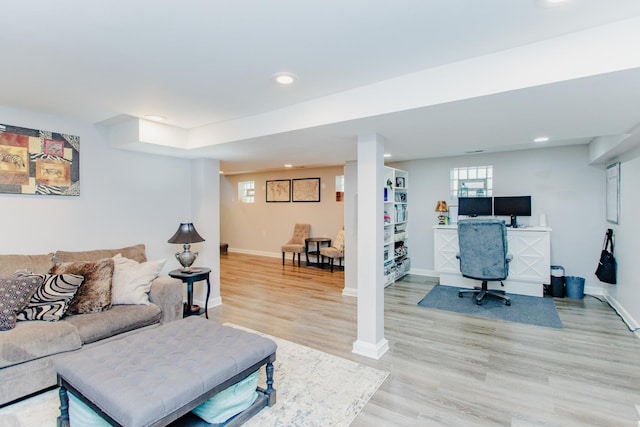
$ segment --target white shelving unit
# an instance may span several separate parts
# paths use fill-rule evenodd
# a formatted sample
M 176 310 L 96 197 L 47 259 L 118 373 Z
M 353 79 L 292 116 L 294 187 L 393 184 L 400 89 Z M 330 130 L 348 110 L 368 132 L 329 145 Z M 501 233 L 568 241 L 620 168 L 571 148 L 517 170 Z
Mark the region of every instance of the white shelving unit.
M 408 216 L 408 173 L 402 170 L 385 167 L 384 181 L 383 185 L 384 191 L 384 252 L 383 250 L 385 287 L 406 275 L 410 269 L 410 261 L 408 247 L 408 236 L 407 232 Z

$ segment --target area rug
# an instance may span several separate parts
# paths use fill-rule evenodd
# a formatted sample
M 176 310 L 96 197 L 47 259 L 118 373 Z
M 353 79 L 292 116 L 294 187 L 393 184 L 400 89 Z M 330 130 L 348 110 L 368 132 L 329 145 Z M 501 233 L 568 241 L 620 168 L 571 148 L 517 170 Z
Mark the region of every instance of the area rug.
M 277 359 L 274 363 L 274 385 L 277 395 L 276 404 L 261 411 L 244 425 L 248 427 L 281 426 L 349 426 L 353 420 L 387 377 L 389 373 L 282 339 L 261 334 L 272 339 L 278 344 Z M 53 390 L 23 401 L 0 409 L 0 427 L 55 427 L 59 404 L 57 390 Z M 262 369 L 260 383 L 264 386 L 264 369 Z
M 511 300 L 511 305 L 507 306 L 501 301 L 491 298 L 485 298 L 482 305 L 477 305 L 469 294 L 458 298 L 458 291 L 464 288 L 441 285 L 437 285 L 417 304 L 424 307 L 501 320 L 554 328 L 562 328 L 563 326 L 556 309 L 553 299 L 513 294 L 508 294 Z

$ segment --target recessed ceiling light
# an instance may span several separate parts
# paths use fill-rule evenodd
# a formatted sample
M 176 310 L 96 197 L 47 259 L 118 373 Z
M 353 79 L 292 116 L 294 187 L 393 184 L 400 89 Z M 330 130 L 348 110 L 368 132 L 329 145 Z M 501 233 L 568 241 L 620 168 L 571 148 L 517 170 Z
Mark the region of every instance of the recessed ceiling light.
M 547 142 L 549 141 L 549 137 L 538 137 L 533 140 L 533 141 L 537 143 Z
M 289 168 L 293 167 L 293 165 L 291 164 L 285 164 L 284 167 Z
M 224 171 L 220 170 L 219 173 L 220 174 L 224 174 Z
M 284 85 L 288 85 L 293 83 L 298 80 L 298 77 L 294 74 L 287 72 L 280 72 L 273 75 L 272 79 L 278 83 Z
M 166 119 L 162 116 L 157 115 L 153 115 L 149 114 L 151 115 L 145 115 L 144 118 L 152 121 L 161 122 L 165 120 Z
M 388 153 L 385 153 L 384 156 L 384 158 L 388 158 L 392 157 L 392 155 Z
M 536 0 L 536 4 L 540 7 L 546 7 L 546 8 L 550 7 L 554 7 L 562 5 L 569 3 L 569 0 Z

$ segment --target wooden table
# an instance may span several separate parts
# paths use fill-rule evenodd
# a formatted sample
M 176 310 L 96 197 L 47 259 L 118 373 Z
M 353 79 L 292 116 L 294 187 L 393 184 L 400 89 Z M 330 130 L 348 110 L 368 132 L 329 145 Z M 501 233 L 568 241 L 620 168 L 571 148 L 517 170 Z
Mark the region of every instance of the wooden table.
M 305 247 L 306 265 L 309 266 L 324 267 L 320 261 L 320 249 L 323 244 L 326 244 L 329 248 L 331 245 L 331 239 L 326 237 L 314 237 L 305 239 Z M 309 255 L 316 256 L 316 262 L 309 262 Z M 310 251 L 310 245 L 312 245 L 315 244 L 315 249 Z
M 173 270 L 168 273 L 170 277 L 176 278 L 181 280 L 187 284 L 187 308 L 184 312 L 184 317 L 202 314 L 202 310 L 201 309 L 194 311 L 192 310 L 193 304 L 193 283 L 196 282 L 206 280 L 207 286 L 207 292 L 205 302 L 204 314 L 208 320 L 208 302 L 210 294 L 210 281 L 209 276 L 211 269 L 207 268 L 203 268 L 192 268 L 192 272 L 185 272 L 180 269 Z

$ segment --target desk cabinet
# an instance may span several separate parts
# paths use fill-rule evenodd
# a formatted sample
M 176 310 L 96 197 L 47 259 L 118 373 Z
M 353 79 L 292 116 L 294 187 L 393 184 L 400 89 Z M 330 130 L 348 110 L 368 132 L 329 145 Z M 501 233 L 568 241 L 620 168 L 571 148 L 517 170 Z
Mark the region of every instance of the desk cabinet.
M 508 252 L 514 257 L 509 266 L 509 275 L 504 282 L 505 287 L 501 288 L 499 282 L 489 282 L 489 289 L 502 288 L 509 293 L 537 296 L 543 296 L 543 285 L 550 283 L 550 241 L 551 229 L 543 227 L 507 228 Z M 453 225 L 443 226 L 434 226 L 434 268 L 440 277 L 440 284 L 445 285 L 464 287 L 471 287 L 479 285 L 479 281 L 462 277 L 459 268 L 459 261 L 455 258 L 458 251 L 458 242 L 457 227 Z

